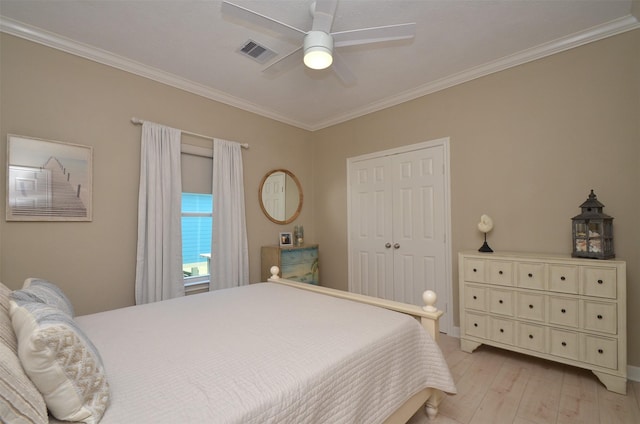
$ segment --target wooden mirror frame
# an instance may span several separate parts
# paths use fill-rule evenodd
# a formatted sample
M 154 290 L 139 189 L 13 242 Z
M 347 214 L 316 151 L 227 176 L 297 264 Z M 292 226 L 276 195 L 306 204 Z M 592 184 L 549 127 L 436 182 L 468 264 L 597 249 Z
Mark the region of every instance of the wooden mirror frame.
M 299 215 L 301 211 L 303 203 L 303 192 L 302 187 L 298 179 L 291 171 L 284 169 L 275 169 L 266 173 L 262 179 L 259 187 L 259 191 L 258 196 L 259 204 L 265 216 L 271 221 L 277 224 L 282 224 L 280 225 L 288 224 L 294 221 Z M 268 177 L 273 174 L 279 172 L 284 173 L 292 179 L 296 184 L 298 191 L 298 205 L 296 211 L 292 215 L 292 216 L 284 220 L 278 220 L 272 217 L 267 211 L 264 206 L 262 199 L 262 193 L 264 185 Z

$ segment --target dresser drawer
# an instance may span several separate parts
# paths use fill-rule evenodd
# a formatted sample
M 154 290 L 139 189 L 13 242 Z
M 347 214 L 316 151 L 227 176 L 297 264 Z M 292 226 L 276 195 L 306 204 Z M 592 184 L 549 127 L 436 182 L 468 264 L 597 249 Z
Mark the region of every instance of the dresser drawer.
M 584 326 L 585 330 L 604 332 L 612 334 L 617 334 L 617 305 L 612 303 L 586 301 L 584 303 Z
M 309 247 L 307 248 L 293 248 L 289 249 L 285 248 L 281 248 L 281 259 L 282 263 L 295 264 L 307 263 L 314 260 L 318 258 L 318 249 L 314 247 Z
M 545 328 L 541 326 L 537 325 L 522 323 L 518 323 L 518 328 L 517 345 L 522 348 L 543 353 L 545 352 Z
M 517 285 L 520 287 L 539 290 L 545 290 L 545 265 L 542 263 L 517 263 Z
M 615 299 L 617 294 L 616 285 L 616 269 L 606 269 L 600 268 L 582 267 L 582 274 L 584 287 L 583 292 L 585 295 L 599 297 Z
M 618 369 L 618 363 L 617 340 L 593 336 L 586 336 L 585 341 L 585 361 L 592 364 L 612 369 Z
M 512 286 L 514 285 L 514 280 L 513 263 L 504 261 L 486 261 L 487 271 L 487 282 L 493 284 Z
M 550 329 L 550 353 L 553 355 L 574 360 L 580 360 L 579 353 L 580 352 L 579 345 L 579 334 L 574 332 L 566 331 L 555 329 Z
M 576 298 L 569 298 L 554 296 L 549 296 L 549 323 L 559 325 L 579 328 L 579 300 Z
M 464 327 L 465 334 L 472 336 L 483 338 L 487 338 L 488 333 L 487 322 L 487 316 L 473 313 L 466 312 L 466 321 Z
M 489 311 L 492 313 L 509 316 L 514 316 L 514 292 L 509 290 L 493 289 L 489 289 Z
M 472 309 L 480 311 L 486 311 L 486 293 L 487 289 L 483 287 L 478 286 L 469 284 L 465 284 L 465 303 L 464 307 L 468 309 Z
M 567 265 L 551 264 L 549 267 L 549 290 L 554 292 L 571 293 L 577 294 L 579 292 L 578 271 L 578 267 L 573 265 Z
M 511 320 L 497 318 L 495 317 L 490 317 L 490 338 L 494 341 L 511 345 L 515 345 L 515 322 Z
M 541 294 L 523 293 L 521 292 L 517 294 L 517 317 L 523 319 L 539 321 L 544 321 L 545 317 L 545 296 Z
M 464 277 L 465 281 L 474 282 L 485 282 L 485 261 L 478 259 L 466 259 L 464 262 Z

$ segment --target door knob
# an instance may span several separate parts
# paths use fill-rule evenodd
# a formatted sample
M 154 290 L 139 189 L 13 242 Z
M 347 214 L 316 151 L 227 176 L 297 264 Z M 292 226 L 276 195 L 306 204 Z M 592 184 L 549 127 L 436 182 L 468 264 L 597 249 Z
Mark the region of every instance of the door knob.
M 385 248 L 390 248 L 391 247 L 391 243 L 386 243 L 385 246 Z
M 399 249 L 400 248 L 400 244 L 398 243 L 396 243 L 392 246 L 396 249 Z

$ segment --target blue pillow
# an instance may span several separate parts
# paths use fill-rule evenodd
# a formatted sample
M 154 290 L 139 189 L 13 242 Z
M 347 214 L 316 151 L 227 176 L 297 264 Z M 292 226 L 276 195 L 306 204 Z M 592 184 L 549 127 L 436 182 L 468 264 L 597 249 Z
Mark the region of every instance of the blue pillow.
M 74 310 L 70 301 L 60 288 L 54 284 L 45 280 L 37 278 L 29 278 L 25 280 L 22 290 L 16 290 L 11 294 L 11 298 L 18 301 L 42 303 L 57 308 L 71 317 L 74 317 Z

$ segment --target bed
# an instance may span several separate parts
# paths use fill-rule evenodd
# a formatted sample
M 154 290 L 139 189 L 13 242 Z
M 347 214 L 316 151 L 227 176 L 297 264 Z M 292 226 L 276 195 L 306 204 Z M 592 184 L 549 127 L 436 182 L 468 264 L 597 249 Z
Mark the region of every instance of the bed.
M 103 398 L 106 408 L 91 412 L 84 422 L 106 424 L 145 423 L 404 423 L 424 404 L 432 418 L 445 393 L 455 393 L 456 389 L 442 354 L 433 338 L 437 336 L 437 321 L 442 312 L 409 305 L 279 279 L 276 272 L 268 282 L 77 317 L 72 322 L 87 338 L 99 357 L 106 380 L 94 384 L 108 387 L 108 399 Z M 59 422 L 50 416 L 49 423 Z

